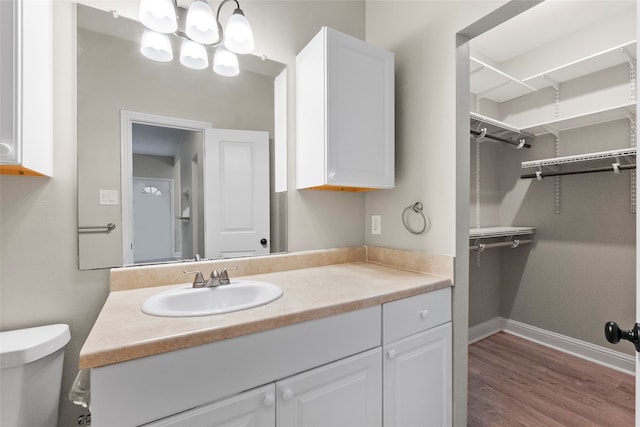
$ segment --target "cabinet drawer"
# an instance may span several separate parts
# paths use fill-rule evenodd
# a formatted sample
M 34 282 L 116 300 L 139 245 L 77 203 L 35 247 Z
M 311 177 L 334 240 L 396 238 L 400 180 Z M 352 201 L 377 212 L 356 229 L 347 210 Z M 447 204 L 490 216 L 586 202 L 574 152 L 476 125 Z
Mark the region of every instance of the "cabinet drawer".
M 447 322 L 451 320 L 451 288 L 448 287 L 435 291 L 388 303 L 383 305 L 383 342 L 387 343 L 398 339 L 436 326 Z

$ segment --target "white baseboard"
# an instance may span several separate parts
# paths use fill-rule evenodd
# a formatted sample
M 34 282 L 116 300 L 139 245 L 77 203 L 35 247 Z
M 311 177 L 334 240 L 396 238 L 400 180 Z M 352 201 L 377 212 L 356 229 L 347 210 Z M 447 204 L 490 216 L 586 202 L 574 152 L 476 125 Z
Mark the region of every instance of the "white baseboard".
M 501 317 L 496 317 L 489 320 L 469 328 L 468 335 L 469 344 L 471 344 L 488 337 L 505 329 L 506 319 Z
M 635 357 L 600 346 L 536 327 L 520 322 L 500 317 L 496 317 L 473 327 L 469 328 L 469 344 L 473 343 L 498 332 L 503 331 L 520 337 L 593 362 L 628 374 L 635 375 Z

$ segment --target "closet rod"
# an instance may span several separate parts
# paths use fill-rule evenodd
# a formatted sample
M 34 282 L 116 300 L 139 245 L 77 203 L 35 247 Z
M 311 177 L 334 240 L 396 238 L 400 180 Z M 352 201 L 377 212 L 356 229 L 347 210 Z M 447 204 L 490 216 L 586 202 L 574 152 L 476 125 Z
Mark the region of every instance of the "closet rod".
M 496 136 L 489 134 L 485 134 L 484 137 L 490 139 L 501 142 L 507 143 L 515 146 L 519 146 L 520 142 L 509 139 Z M 481 136 L 483 132 L 474 129 L 470 129 L 470 133 L 474 136 Z M 526 143 L 522 146 L 526 148 L 531 148 L 531 144 Z
M 529 239 L 524 240 L 514 240 L 502 242 L 482 244 L 478 244 L 469 247 L 469 250 L 478 250 L 482 247 L 482 250 L 491 248 L 506 247 L 510 247 L 514 248 L 520 245 L 525 244 L 532 243 L 533 240 Z
M 573 171 L 546 172 L 538 174 L 535 173 L 531 174 L 525 174 L 521 175 L 521 179 L 532 179 L 540 177 L 541 178 L 555 176 L 570 175 L 585 174 L 589 173 L 606 172 L 611 172 L 615 171 L 615 166 L 608 166 L 606 167 L 592 168 Z M 619 170 L 623 170 L 636 169 L 636 164 L 630 164 L 628 165 L 620 165 L 617 167 Z

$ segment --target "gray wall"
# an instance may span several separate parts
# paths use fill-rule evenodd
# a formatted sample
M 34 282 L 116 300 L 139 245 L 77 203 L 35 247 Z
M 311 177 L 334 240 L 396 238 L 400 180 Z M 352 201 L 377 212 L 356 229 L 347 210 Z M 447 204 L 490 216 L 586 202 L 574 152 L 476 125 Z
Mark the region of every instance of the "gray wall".
M 367 40 L 396 53 L 396 189 L 366 195 L 304 191 L 288 191 L 288 245 L 290 251 L 356 245 L 364 243 L 450 255 L 455 255 L 455 193 L 460 184 L 456 182 L 455 119 L 456 33 L 501 5 L 506 1 L 322 1 L 243 1 L 242 6 L 254 29 L 258 53 L 289 65 L 288 98 L 289 188 L 295 188 L 295 84 L 295 56 L 324 24 Z M 56 322 L 71 324 L 72 340 L 66 352 L 60 425 L 74 425 L 81 409 L 63 399 L 77 371 L 78 353 L 108 293 L 108 270 L 77 271 L 76 134 L 76 78 L 75 25 L 72 4 L 68 1 L 55 1 L 54 6 L 55 19 L 54 104 L 54 177 L 50 179 L 4 176 L 0 177 L 1 272 L 0 329 L 5 330 Z M 404 230 L 400 220 L 401 209 L 418 200 L 425 204 L 425 213 L 432 219 L 432 230 L 416 237 Z M 382 214 L 384 233 L 380 236 L 369 235 L 371 214 Z M 457 292 L 467 293 L 466 279 L 457 277 Z M 466 313 L 459 311 L 453 315 L 466 327 Z M 464 413 L 463 404 L 455 412 Z
M 393 51 L 396 59 L 396 186 L 393 190 L 368 193 L 366 197 L 366 244 L 423 251 L 430 253 L 454 256 L 456 252 L 456 215 L 462 211 L 466 217 L 466 205 L 456 205 L 457 193 L 466 194 L 465 184 L 458 181 L 459 177 L 465 177 L 468 171 L 457 169 L 458 150 L 456 137 L 457 97 L 458 55 L 464 56 L 466 52 L 457 50 L 457 33 L 502 5 L 506 1 L 368 1 L 366 11 L 367 21 L 367 41 Z M 456 260 L 456 273 L 453 297 L 453 312 L 454 426 L 466 426 L 467 362 L 467 322 L 468 276 L 463 262 Z M 402 209 L 420 200 L 424 205 L 424 212 L 431 220 L 431 230 L 421 235 L 414 235 L 405 230 L 401 220 Z M 370 215 L 382 215 L 382 235 L 370 235 Z M 468 74 L 468 53 L 466 58 Z
M 603 334 L 604 323 L 612 319 L 626 326 L 635 322 L 635 215 L 631 213 L 630 196 L 630 172 L 562 176 L 560 191 L 560 214 L 555 213 L 555 178 L 547 178 L 542 181 L 520 179 L 520 174 L 532 172 L 519 167 L 522 161 L 554 157 L 555 138 L 552 134 L 536 138 L 529 150 L 517 150 L 503 144 L 483 142 L 480 149 L 481 226 L 507 225 L 536 227 L 535 243 L 515 249 L 497 249 L 484 251 L 477 268 L 475 252 L 470 254 L 470 294 L 469 325 L 473 326 L 498 315 L 581 340 L 633 354 L 632 346 L 610 346 Z M 618 100 L 621 105 L 629 97 L 628 66 L 624 65 L 587 77 L 568 82 L 561 89 L 561 107 L 578 108 L 577 99 L 595 106 L 598 101 L 590 92 L 597 88 L 601 105 Z M 630 123 L 628 118 L 560 132 L 560 156 L 630 147 Z M 512 107 L 522 121 L 526 120 L 526 110 L 534 105 L 531 99 L 522 98 L 501 106 L 503 115 L 509 115 Z M 471 204 L 470 225 L 476 227 L 475 157 L 477 144 L 471 143 Z M 544 93 L 535 96 L 537 101 L 547 100 Z
M 59 322 L 70 324 L 72 337 L 65 354 L 59 425 L 72 426 L 77 424 L 77 417 L 84 410 L 65 399 L 77 371 L 79 352 L 108 294 L 108 270 L 78 271 L 77 203 L 76 130 L 76 52 L 74 7 L 71 1 L 54 1 L 54 177 L 50 179 L 1 175 L 0 180 L 0 330 L 7 330 Z M 358 37 L 364 37 L 364 2 L 325 2 L 281 2 L 242 2 L 245 13 L 252 18 L 252 24 L 260 51 L 293 67 L 295 55 L 322 25 L 329 25 Z M 342 194 L 289 194 L 289 216 L 290 250 L 363 244 L 364 240 L 364 197 L 349 198 Z M 295 146 L 295 81 L 290 77 L 288 86 L 289 145 Z M 290 188 L 294 188 L 295 152 L 289 151 Z

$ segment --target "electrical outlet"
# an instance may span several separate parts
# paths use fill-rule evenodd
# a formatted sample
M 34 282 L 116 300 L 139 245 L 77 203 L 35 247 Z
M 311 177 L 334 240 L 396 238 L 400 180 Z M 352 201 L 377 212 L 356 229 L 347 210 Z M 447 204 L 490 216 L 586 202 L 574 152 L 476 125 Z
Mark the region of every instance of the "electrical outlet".
M 379 215 L 372 215 L 371 218 L 371 233 L 375 235 L 381 235 L 381 216 Z

